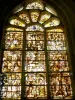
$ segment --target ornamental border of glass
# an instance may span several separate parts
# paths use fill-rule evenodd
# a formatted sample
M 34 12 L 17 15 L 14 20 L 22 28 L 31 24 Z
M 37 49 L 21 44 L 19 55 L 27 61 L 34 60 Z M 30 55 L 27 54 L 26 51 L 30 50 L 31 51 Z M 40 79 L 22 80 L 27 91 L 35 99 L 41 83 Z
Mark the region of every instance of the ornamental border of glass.
M 72 91 L 70 73 L 70 68 L 69 66 L 66 42 L 64 30 L 61 24 L 56 12 L 53 8 L 48 5 L 43 4 L 42 1 L 35 1 L 28 4 L 24 7 L 21 7 L 21 9 L 18 9 L 10 19 L 9 17 L 7 28 L 5 28 L 4 45 L 5 46 L 2 47 L 3 51 L 2 72 L 7 75 L 6 76 L 3 80 L 3 84 L 0 83 L 0 87 L 1 85 L 0 93 L 1 91 L 0 95 L 2 99 L 28 99 L 72 99 L 73 95 Z M 2 77 L 1 80 L 0 82 L 2 81 Z

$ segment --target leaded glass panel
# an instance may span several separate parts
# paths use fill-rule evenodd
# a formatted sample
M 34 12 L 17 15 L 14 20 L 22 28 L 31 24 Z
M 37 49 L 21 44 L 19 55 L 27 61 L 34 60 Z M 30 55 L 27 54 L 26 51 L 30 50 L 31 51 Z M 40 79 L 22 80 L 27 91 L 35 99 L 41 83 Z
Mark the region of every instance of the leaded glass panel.
M 60 24 L 60 20 L 56 18 L 53 18 L 51 19 L 44 24 L 44 27 L 48 27 L 57 26 Z
M 25 27 L 25 24 L 19 20 L 15 18 L 11 20 L 10 23 L 10 24 L 18 26 Z
M 41 17 L 40 18 L 39 23 L 41 23 L 41 24 L 48 20 L 50 18 L 51 14 L 45 11 L 46 12 L 41 13 Z
M 34 12 L 30 12 L 32 22 L 37 22 L 39 16 L 39 12 L 37 11 L 32 11 Z
M 23 41 L 23 32 L 7 32 L 5 38 L 5 49 L 22 49 Z
M 27 13 L 24 12 L 18 16 L 28 24 L 29 22 L 30 24 L 30 19 Z
M 32 61 L 26 61 L 25 64 L 25 71 L 28 72 L 46 72 L 46 65 L 44 61 L 34 61 L 30 60 Z
M 44 31 L 44 30 L 41 26 L 37 25 L 31 25 L 30 27 L 29 25 L 26 29 L 26 31 Z
M 46 85 L 46 74 L 44 73 L 27 73 L 26 75 L 25 73 L 26 81 L 26 85 Z
M 36 98 L 41 99 L 41 98 L 46 99 L 47 97 L 47 90 L 46 86 L 31 86 L 33 87 L 29 86 L 26 86 L 26 97 L 29 99 L 38 99 Z

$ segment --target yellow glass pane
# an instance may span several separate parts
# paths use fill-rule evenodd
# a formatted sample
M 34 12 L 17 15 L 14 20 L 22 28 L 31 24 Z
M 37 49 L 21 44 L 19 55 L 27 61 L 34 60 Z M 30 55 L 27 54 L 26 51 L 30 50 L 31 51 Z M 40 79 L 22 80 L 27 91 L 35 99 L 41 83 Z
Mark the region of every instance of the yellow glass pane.
M 18 16 L 28 24 L 29 22 L 30 24 L 30 20 L 28 15 L 23 13 Z
M 39 15 L 39 13 L 37 12 L 31 12 L 30 16 L 31 15 L 32 22 L 37 22 Z
M 9 27 L 5 30 L 10 31 L 22 31 L 24 30 L 17 28 L 13 27 Z
M 63 32 L 63 29 L 59 28 L 55 29 L 57 28 L 46 30 L 46 32 L 53 32 L 51 33 L 56 32 Z
M 4 86 L 15 86 L 13 85 L 20 86 L 21 84 L 21 73 L 13 73 L 9 72 L 11 73 L 6 73 L 6 77 L 3 82 L 4 82 Z
M 26 91 L 26 98 L 31 99 L 36 99 L 37 98 L 39 99 L 42 98 L 40 99 L 45 98 L 43 99 L 47 98 L 47 87 L 45 86 L 27 86 L 25 87 Z
M 21 72 L 22 70 L 22 62 L 20 61 L 4 61 L 2 67 L 2 72 L 10 72 L 8 73 L 13 72 Z
M 26 80 L 26 85 L 46 85 L 47 84 L 46 81 L 46 73 L 35 73 L 31 74 L 33 73 L 27 73 L 29 74 L 25 74 Z M 33 80 L 34 80 L 34 81 L 33 82 Z
M 57 33 L 53 32 L 50 32 L 46 33 L 46 36 L 47 40 L 56 41 L 60 41 L 64 42 L 65 40 L 64 34 L 59 32 L 58 33 L 56 32 Z
M 66 50 L 65 42 L 61 41 L 47 41 L 47 50 Z
M 67 55 L 66 51 L 50 51 L 52 52 L 48 52 L 48 59 L 51 60 L 64 60 L 62 61 L 67 60 Z
M 69 73 L 52 73 L 50 79 L 50 86 L 51 94 L 54 99 L 72 99 L 73 96 L 71 95 L 73 95 L 72 90 L 71 84 L 71 80 L 69 76 L 70 76 Z
M 11 98 L 14 100 L 15 99 L 15 100 L 20 100 L 21 99 L 21 92 L 20 91 L 17 91 L 17 89 L 16 89 L 16 91 L 2 91 L 2 100 L 11 100 Z M 19 88 L 18 86 L 17 88 Z M 9 86 L 8 89 L 9 89 Z M 4 88 L 4 87 L 3 87 Z M 16 88 L 16 87 L 15 88 Z
M 25 66 L 25 72 L 46 72 L 46 66 L 45 61 L 32 61 L 32 59 L 29 60 L 31 61 L 28 60 L 24 63 L 26 63 Z
M 64 59 L 60 60 L 60 58 L 58 62 L 58 59 L 54 58 L 55 56 L 50 60 L 53 60 L 49 62 L 49 66 L 50 72 L 61 72 L 65 71 L 63 72 L 69 71 L 69 67 L 68 62 L 63 60 Z M 49 58 L 52 58 L 50 57 L 54 55 L 52 55 L 51 54 Z M 55 61 L 54 62 L 54 60 L 55 60 Z
M 6 60 L 11 61 L 17 61 L 22 60 L 22 52 L 18 51 L 4 51 L 4 54 L 3 61 L 8 61 Z
M 23 32 L 8 32 L 6 33 L 5 44 L 5 49 L 22 49 L 23 39 Z
M 10 44 L 6 39 L 5 43 L 6 41 L 5 48 L 6 49 L 22 49 L 22 47 L 23 41 L 19 41 L 15 40 L 10 42 Z
M 26 40 L 40 40 L 38 41 L 43 40 L 44 40 L 44 36 L 43 32 L 26 32 L 27 36 L 26 34 Z
M 47 22 L 44 26 L 45 27 L 58 26 L 60 24 L 60 20 L 56 18 L 54 19 L 53 19 Z
M 12 19 L 10 22 L 10 24 L 18 26 L 25 27 L 25 24 L 24 24 L 20 21 L 17 19 Z
M 43 12 L 40 17 L 39 23 L 41 23 L 41 24 L 48 20 L 50 18 L 51 14 L 47 12 Z

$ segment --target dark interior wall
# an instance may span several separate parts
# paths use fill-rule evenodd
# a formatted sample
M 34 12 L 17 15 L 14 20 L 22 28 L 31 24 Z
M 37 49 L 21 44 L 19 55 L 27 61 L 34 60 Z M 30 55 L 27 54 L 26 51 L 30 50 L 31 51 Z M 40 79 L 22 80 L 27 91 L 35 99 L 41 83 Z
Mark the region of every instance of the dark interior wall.
M 75 85 L 75 3 L 71 0 L 42 0 L 46 2 L 55 8 L 58 13 L 58 16 L 61 20 L 65 28 L 67 41 L 69 45 L 68 46 L 70 54 L 71 62 L 73 74 L 73 81 L 74 79 L 73 87 L 75 88 L 74 83 Z M 5 2 L 1 3 L 0 4 L 0 42 L 1 44 L 3 29 L 3 27 L 5 23 L 5 21 L 7 17 L 14 7 L 15 7 L 23 1 L 24 0 L 9 0 L 11 1 L 5 0 L 1 0 Z M 75 95 L 75 89 L 74 90 L 74 97 Z

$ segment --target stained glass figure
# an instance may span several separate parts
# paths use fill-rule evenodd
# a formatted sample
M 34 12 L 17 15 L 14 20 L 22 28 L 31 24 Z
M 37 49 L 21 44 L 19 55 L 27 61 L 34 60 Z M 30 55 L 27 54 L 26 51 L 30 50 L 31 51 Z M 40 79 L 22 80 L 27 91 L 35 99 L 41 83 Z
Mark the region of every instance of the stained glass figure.
M 5 41 L 5 49 L 22 49 L 23 39 L 23 32 L 7 32 L 5 38 L 6 36 Z
M 48 52 L 49 58 L 47 59 L 52 60 L 62 60 L 60 61 L 64 60 L 63 61 L 65 60 L 66 62 L 67 58 L 67 54 L 66 51 L 50 51 L 52 52 Z
M 39 12 L 37 11 L 32 11 L 34 12 L 30 12 L 32 22 L 37 22 L 39 16 Z
M 26 22 L 24 23 L 28 23 L 26 24 L 30 23 L 30 21 L 29 17 L 27 13 L 23 12 L 23 13 L 19 15 L 20 18 Z
M 42 24 L 43 23 L 49 19 L 51 15 L 51 14 L 45 11 L 46 12 L 42 12 L 41 15 L 39 22 L 40 23 Z
M 30 86 L 35 85 L 46 85 L 46 74 L 42 73 L 37 74 L 39 73 L 32 73 L 34 74 L 30 73 L 29 74 L 25 74 L 26 80 L 26 85 L 32 85 Z
M 53 99 L 71 99 L 73 94 L 72 95 L 71 81 L 69 75 L 69 73 L 53 73 L 49 76 L 51 76 L 50 81 L 50 85 L 51 89 L 50 87 L 51 91 L 51 95 L 53 96 Z M 52 76 L 52 74 L 53 74 L 53 75 Z
M 46 72 L 46 66 L 44 61 L 26 61 L 25 64 L 25 71 L 28 72 Z

